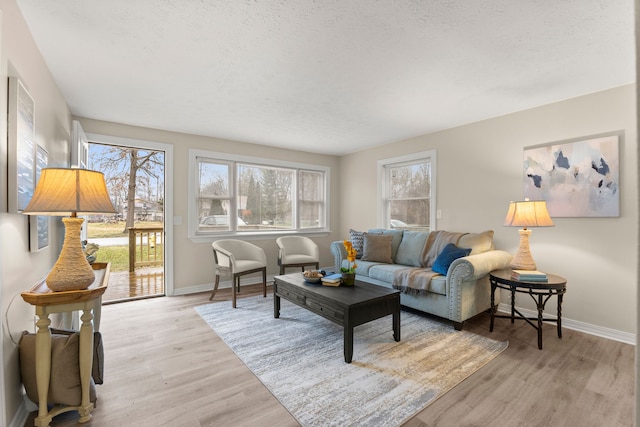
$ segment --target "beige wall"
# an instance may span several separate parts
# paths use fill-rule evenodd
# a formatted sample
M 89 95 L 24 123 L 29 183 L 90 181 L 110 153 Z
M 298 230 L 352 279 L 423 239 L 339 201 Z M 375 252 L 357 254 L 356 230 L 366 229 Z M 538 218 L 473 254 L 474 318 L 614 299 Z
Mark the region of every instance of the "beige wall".
M 190 175 L 188 168 L 188 155 L 189 149 L 205 150 L 327 166 L 331 168 L 331 223 L 335 231 L 338 225 L 338 196 L 340 189 L 337 157 L 276 148 L 220 139 L 149 129 L 80 118 L 81 123 L 86 133 L 120 137 L 164 143 L 174 145 L 174 188 L 173 201 L 174 217 L 180 217 L 183 223 L 174 226 L 174 293 L 179 294 L 212 288 L 214 275 L 213 258 L 210 241 L 203 243 L 193 243 L 187 236 L 188 182 Z M 250 241 L 264 249 L 269 263 L 268 270 L 269 275 L 277 274 L 279 270 L 277 263 L 277 248 L 273 237 Z M 334 232 L 317 236 L 310 236 L 321 248 L 321 266 L 332 266 L 333 261 L 328 248 L 331 241 L 341 238 L 339 234 Z M 256 280 L 247 279 L 252 282 Z
M 0 295 L 2 307 L 2 356 L 3 362 L 5 419 L 0 420 L 0 425 L 7 425 L 21 403 L 21 388 L 18 367 L 18 349 L 10 338 L 10 333 L 16 341 L 23 330 L 33 331 L 34 308 L 23 301 L 19 294 L 30 287 L 48 272 L 57 257 L 61 230 L 59 220 L 50 219 L 50 237 L 53 243 L 40 253 L 29 253 L 28 230 L 28 218 L 21 214 L 8 214 L 4 204 L 0 214 Z M 18 76 L 29 91 L 35 103 L 35 142 L 48 151 L 50 166 L 67 166 L 69 157 L 68 144 L 70 129 L 70 113 L 65 102 L 34 43 L 14 1 L 0 0 L 0 9 L 2 13 L 2 29 L 0 55 L 0 100 L 0 117 L 7 118 L 7 76 Z M 0 168 L 1 198 L 6 204 L 6 180 L 7 156 L 6 149 L 7 121 L 3 118 L 0 122 Z
M 637 145 L 635 85 L 628 85 L 574 99 L 410 139 L 342 157 L 340 166 L 342 179 L 352 187 L 371 191 L 342 191 L 340 197 L 341 234 L 345 235 L 349 228 L 365 229 L 376 226 L 376 162 L 380 159 L 431 149 L 437 149 L 437 209 L 442 210 L 443 218 L 437 222 L 437 228 L 454 231 L 470 231 L 495 230 L 496 247 L 515 253 L 519 240 L 517 229 L 503 227 L 508 201 L 523 198 L 522 177 L 523 147 L 572 138 L 620 130 L 625 132 L 620 148 L 621 170 L 621 216 L 617 218 L 554 218 L 555 227 L 534 229 L 531 239 L 531 250 L 539 269 L 558 274 L 568 278 L 568 290 L 563 307 L 563 316 L 568 319 L 632 334 L 636 334 L 636 297 L 638 248 L 637 175 Z M 522 296 L 517 303 L 534 309 Z

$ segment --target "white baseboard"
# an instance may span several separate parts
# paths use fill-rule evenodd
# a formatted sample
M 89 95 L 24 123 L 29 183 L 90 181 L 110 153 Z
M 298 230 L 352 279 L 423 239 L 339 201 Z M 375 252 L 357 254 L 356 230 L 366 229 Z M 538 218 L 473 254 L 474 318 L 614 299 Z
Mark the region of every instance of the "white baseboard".
M 30 412 L 38 410 L 38 407 L 29 400 L 26 396 L 26 394 L 23 394 L 23 399 L 18 409 L 14 415 L 8 427 L 23 427 L 25 424 Z
M 206 292 L 210 292 L 213 290 L 214 282 L 205 284 L 195 285 L 188 287 L 176 289 L 174 287 L 174 296 L 182 295 L 186 295 L 195 293 Z M 219 283 L 218 289 L 222 289 L 226 288 L 230 289 L 232 284 L 231 280 L 226 280 Z M 260 278 L 253 277 L 246 279 L 247 284 L 254 284 L 262 281 Z M 268 274 L 267 279 L 267 287 L 273 282 L 273 275 L 269 276 Z M 246 285 L 243 282 L 243 278 L 241 278 L 241 286 Z
M 616 330 L 575 320 L 569 319 L 562 317 L 562 327 L 573 330 L 629 344 L 636 345 L 636 335 L 631 333 Z M 537 317 L 537 311 L 516 306 L 516 309 L 526 317 Z M 498 311 L 510 314 L 511 310 L 511 304 L 500 303 L 498 307 Z M 554 319 L 558 316 L 545 312 L 544 317 Z

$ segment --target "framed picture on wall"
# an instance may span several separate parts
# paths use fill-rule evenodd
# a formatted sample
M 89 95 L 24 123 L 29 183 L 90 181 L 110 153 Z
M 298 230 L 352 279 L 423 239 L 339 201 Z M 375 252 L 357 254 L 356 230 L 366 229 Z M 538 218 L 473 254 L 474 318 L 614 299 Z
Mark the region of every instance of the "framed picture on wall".
M 29 224 L 30 252 L 38 252 L 45 248 L 49 245 L 49 216 L 33 215 L 29 215 Z M 48 152 L 43 148 L 37 145 L 36 149 L 35 166 L 35 181 L 37 185 L 42 169 L 46 168 L 48 164 Z
M 624 132 L 614 132 L 606 134 L 581 138 L 524 148 L 524 197 L 533 200 L 546 200 L 550 217 L 619 217 L 620 211 L 619 144 Z
M 8 212 L 13 213 L 19 213 L 25 209 L 32 197 L 35 187 L 35 130 L 34 119 L 35 105 L 33 100 L 24 86 L 17 77 L 9 77 L 8 118 Z

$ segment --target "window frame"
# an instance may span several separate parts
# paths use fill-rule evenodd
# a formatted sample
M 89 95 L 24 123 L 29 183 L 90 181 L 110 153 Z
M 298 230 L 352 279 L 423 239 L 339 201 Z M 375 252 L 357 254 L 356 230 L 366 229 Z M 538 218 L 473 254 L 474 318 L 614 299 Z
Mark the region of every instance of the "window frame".
M 189 149 L 189 171 L 187 220 L 188 224 L 188 238 L 194 242 L 210 242 L 220 238 L 226 238 L 241 237 L 247 240 L 266 238 L 273 238 L 283 235 L 309 235 L 328 234 L 330 230 L 330 167 L 322 165 L 285 161 L 266 158 L 194 149 Z M 293 213 L 296 228 L 285 230 L 253 231 L 238 231 L 236 221 L 232 221 L 233 226 L 231 230 L 204 232 L 198 230 L 198 205 L 200 197 L 199 192 L 199 166 L 200 159 L 221 163 L 230 163 L 233 189 L 229 189 L 233 200 L 232 211 L 237 201 L 237 186 L 238 164 L 250 164 L 267 168 L 271 167 L 276 168 L 293 169 L 295 173 Z M 300 228 L 299 209 L 298 210 L 299 198 L 297 189 L 298 183 L 298 174 L 300 170 L 323 173 L 325 178 L 324 185 L 325 206 L 323 214 L 325 221 L 324 227 L 316 227 Z
M 378 184 L 377 207 L 377 226 L 380 228 L 389 228 L 390 215 L 389 210 L 388 193 L 390 190 L 388 185 L 387 172 L 390 167 L 420 163 L 426 160 L 430 163 L 431 174 L 430 179 L 430 202 L 429 215 L 430 219 L 429 230 L 432 231 L 437 229 L 436 203 L 437 175 L 437 154 L 435 149 L 384 159 L 378 160 L 377 165 L 377 178 Z

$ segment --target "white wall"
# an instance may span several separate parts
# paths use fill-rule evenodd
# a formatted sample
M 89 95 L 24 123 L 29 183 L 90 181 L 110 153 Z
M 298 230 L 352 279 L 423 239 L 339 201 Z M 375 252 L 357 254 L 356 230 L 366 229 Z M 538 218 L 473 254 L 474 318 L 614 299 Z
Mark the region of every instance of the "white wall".
M 71 118 L 69 110 L 31 36 L 14 1 L 10 0 L 0 0 L 0 9 L 2 13 L 2 31 L 0 53 L 0 147 L 0 199 L 6 203 L 7 138 L 7 76 L 18 76 L 26 87 L 35 103 L 35 142 L 47 150 L 51 167 L 68 165 L 68 145 Z M 34 308 L 23 301 L 19 293 L 28 289 L 48 272 L 57 257 L 61 232 L 59 220 L 50 219 L 50 232 L 51 246 L 39 253 L 29 253 L 28 218 L 21 214 L 6 213 L 6 204 L 2 204 L 0 216 L 0 276 L 2 315 L 2 355 L 4 382 L 3 386 L 5 413 L 5 419 L 0 419 L 0 425 L 7 425 L 21 403 L 21 387 L 18 366 L 18 351 L 9 334 L 16 340 L 23 329 L 33 331 Z
M 323 165 L 331 168 L 331 218 L 332 228 L 336 230 L 338 218 L 339 169 L 337 157 L 262 146 L 234 141 L 143 128 L 93 120 L 78 117 L 86 133 L 114 136 L 172 144 L 174 148 L 174 190 L 173 199 L 174 217 L 180 217 L 182 224 L 174 226 L 174 286 L 175 294 L 179 294 L 212 289 L 214 276 L 213 257 L 210 241 L 205 243 L 195 243 L 187 238 L 188 202 L 193 201 L 188 198 L 188 180 L 191 176 L 188 167 L 188 149 L 198 149 L 231 153 L 296 162 Z M 269 262 L 268 275 L 278 274 L 279 270 L 277 263 L 277 248 L 274 237 L 250 241 L 263 248 Z M 334 232 L 321 236 L 310 236 L 321 248 L 321 266 L 330 266 L 334 263 L 329 250 L 329 242 L 341 238 L 339 234 Z M 250 277 L 248 281 L 255 282 Z
M 437 222 L 437 229 L 474 232 L 494 229 L 497 248 L 515 253 L 519 240 L 517 229 L 502 227 L 509 201 L 523 199 L 522 177 L 523 147 L 613 131 L 624 130 L 624 137 L 620 147 L 621 171 L 621 216 L 617 218 L 554 218 L 555 227 L 534 229 L 531 239 L 531 250 L 539 269 L 558 274 L 568 279 L 568 291 L 563 304 L 563 318 L 632 334 L 636 334 L 636 297 L 638 248 L 637 175 L 637 145 L 635 85 L 629 85 L 589 95 L 382 146 L 341 158 L 341 177 L 349 186 L 343 185 L 340 197 L 341 234 L 346 235 L 349 228 L 364 229 L 376 226 L 376 160 L 429 149 L 437 149 L 437 209 L 442 210 L 443 218 Z M 526 297 L 520 297 L 517 304 L 534 309 Z M 555 310 L 555 300 L 546 306 L 552 314 Z M 350 187 L 361 191 L 348 191 Z

